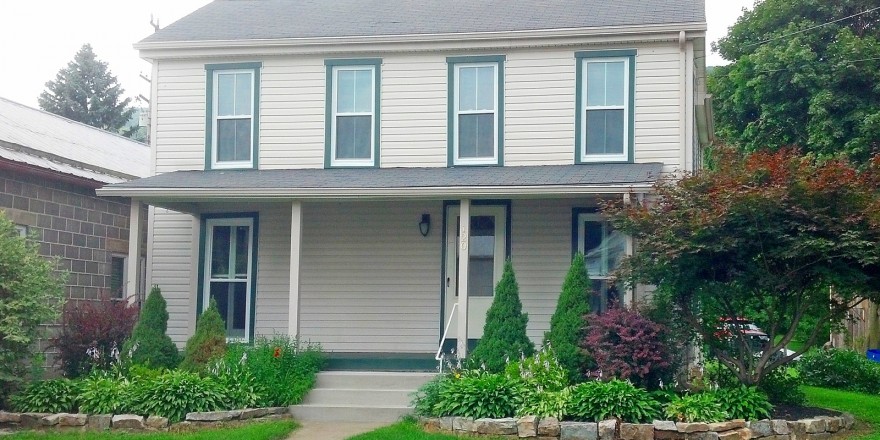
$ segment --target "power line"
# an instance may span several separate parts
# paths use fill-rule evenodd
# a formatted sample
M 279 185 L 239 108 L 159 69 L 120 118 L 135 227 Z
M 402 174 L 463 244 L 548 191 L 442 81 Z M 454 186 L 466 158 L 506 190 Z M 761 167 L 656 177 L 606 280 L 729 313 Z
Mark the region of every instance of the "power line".
M 880 6 L 878 6 L 852 15 L 817 25 L 794 32 L 775 37 L 762 41 L 743 46 L 747 48 L 764 44 L 769 42 L 788 37 L 833 24 L 842 21 L 846 20 L 862 15 L 878 10 L 880 10 Z

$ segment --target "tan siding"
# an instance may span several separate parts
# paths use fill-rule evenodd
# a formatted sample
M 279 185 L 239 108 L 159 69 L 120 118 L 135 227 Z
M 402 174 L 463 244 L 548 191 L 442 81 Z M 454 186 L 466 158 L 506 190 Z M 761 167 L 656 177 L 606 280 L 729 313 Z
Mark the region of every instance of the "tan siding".
M 183 347 L 192 330 L 192 318 L 195 312 L 193 303 L 195 289 L 192 282 L 195 276 L 193 249 L 193 216 L 159 208 L 155 208 L 154 219 L 151 225 L 153 235 L 151 254 L 152 262 L 150 278 L 152 283 L 159 286 L 166 301 L 169 315 L 168 334 L 179 347 Z
M 432 352 L 436 350 L 439 334 L 440 225 L 442 216 L 440 202 L 305 204 L 304 212 L 300 327 L 303 338 L 320 342 L 327 351 L 368 351 Z M 417 225 L 421 213 L 430 213 L 434 222 L 429 237 L 421 237 Z
M 259 335 L 288 334 L 288 324 L 290 240 L 290 222 L 291 212 L 289 204 L 279 204 L 261 209 L 259 213 L 257 276 L 256 291 L 256 310 L 255 333 Z
M 203 63 L 173 61 L 161 62 L 158 72 L 158 77 L 154 79 L 157 89 L 157 117 L 153 123 L 157 124 L 156 139 L 156 172 L 161 173 L 179 170 L 204 169 L 205 147 L 205 72 Z
M 680 167 L 681 149 L 682 148 L 679 128 L 680 108 L 680 94 L 683 86 L 679 68 L 680 53 L 676 44 L 647 46 L 640 48 L 637 56 L 635 94 L 636 98 L 634 150 L 636 162 L 661 162 L 665 164 L 664 171 L 672 171 Z

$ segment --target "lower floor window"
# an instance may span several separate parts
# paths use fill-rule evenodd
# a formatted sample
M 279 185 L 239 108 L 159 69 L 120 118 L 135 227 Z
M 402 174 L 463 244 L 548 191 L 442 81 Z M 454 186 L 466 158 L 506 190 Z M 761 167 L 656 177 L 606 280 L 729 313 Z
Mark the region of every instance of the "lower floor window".
M 126 276 L 125 272 L 126 266 L 126 257 L 122 255 L 111 255 L 110 272 L 110 294 L 112 298 L 123 298 L 125 294 Z
M 243 218 L 213 218 L 205 220 L 205 238 L 204 287 L 202 295 L 202 306 L 205 310 L 212 299 L 216 302 L 219 312 L 225 324 L 227 337 L 231 339 L 248 339 L 251 327 L 252 297 L 253 299 L 255 220 L 254 216 Z
M 595 212 L 584 212 L 575 214 L 577 251 L 584 254 L 588 274 L 593 282 L 593 293 L 591 297 L 591 311 L 601 313 L 607 310 L 609 306 L 619 301 L 620 297 L 618 289 L 610 278 L 611 274 L 617 267 L 626 253 L 626 235 L 614 229 L 612 225 L 599 214 Z

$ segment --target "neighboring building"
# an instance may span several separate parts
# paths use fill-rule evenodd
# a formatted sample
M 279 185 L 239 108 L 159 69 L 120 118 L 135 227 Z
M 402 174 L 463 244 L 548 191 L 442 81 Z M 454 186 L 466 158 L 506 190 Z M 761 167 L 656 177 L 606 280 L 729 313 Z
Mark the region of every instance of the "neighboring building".
M 193 331 L 196 317 L 212 297 L 218 301 L 230 338 L 248 340 L 259 334 L 282 333 L 321 343 L 326 351 L 373 355 L 404 354 L 432 358 L 450 321 L 447 345 L 457 345 L 460 354 L 479 336 L 505 257 L 513 260 L 531 338 L 538 343 L 547 329 L 573 252 L 585 250 L 597 292 L 593 307 L 601 310 L 613 298 L 629 303 L 647 292 L 619 292 L 606 278 L 621 256 L 632 250 L 632 240 L 614 231 L 596 211 L 600 198 L 642 197 L 663 173 L 697 169 L 711 130 L 711 105 L 705 91 L 705 12 L 701 0 L 409 1 L 218 1 L 210 4 L 136 44 L 142 57 L 152 62 L 151 128 L 153 177 L 105 187 L 98 194 L 127 197 L 150 206 L 148 282 L 162 287 L 171 317 L 168 333 L 181 346 Z
M 60 269 L 68 272 L 67 293 L 70 299 L 95 299 L 102 295 L 121 298 L 141 293 L 143 278 L 135 267 L 145 259 L 145 254 L 137 251 L 133 267 L 130 263 L 130 217 L 133 212 L 128 198 L 96 197 L 95 190 L 103 185 L 123 182 L 149 175 L 149 146 L 62 117 L 0 98 L 0 208 L 16 225 L 22 234 L 30 236 L 39 242 L 41 255 L 59 257 Z

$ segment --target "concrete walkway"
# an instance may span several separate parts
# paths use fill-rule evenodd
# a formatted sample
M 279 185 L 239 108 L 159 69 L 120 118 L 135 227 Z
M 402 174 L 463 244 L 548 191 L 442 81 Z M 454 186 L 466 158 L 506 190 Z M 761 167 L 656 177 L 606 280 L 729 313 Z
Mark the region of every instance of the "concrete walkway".
M 386 422 L 327 422 L 307 421 L 301 423 L 302 426 L 293 433 L 287 440 L 344 440 L 352 436 L 371 431 L 383 426 L 390 425 Z

